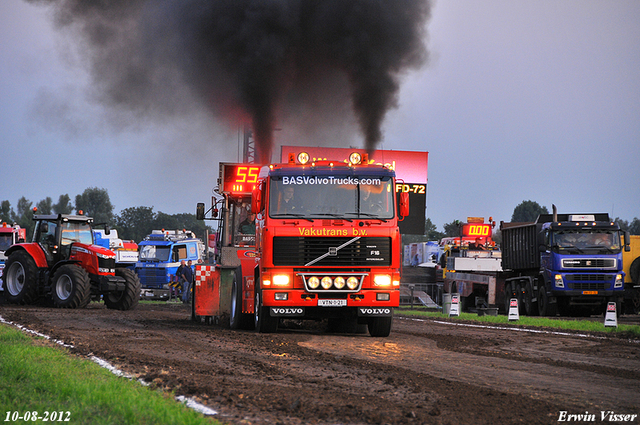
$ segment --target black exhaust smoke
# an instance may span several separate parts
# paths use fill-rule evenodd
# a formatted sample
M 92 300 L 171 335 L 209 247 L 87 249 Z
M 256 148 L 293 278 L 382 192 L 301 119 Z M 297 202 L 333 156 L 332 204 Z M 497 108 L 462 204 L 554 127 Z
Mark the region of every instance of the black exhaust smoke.
M 425 27 L 431 11 L 428 0 L 27 0 L 33 3 L 52 5 L 58 26 L 80 33 L 83 50 L 88 56 L 94 83 L 103 101 L 120 107 L 124 106 L 144 115 L 177 115 L 186 111 L 185 90 L 196 96 L 219 118 L 230 124 L 251 123 L 260 162 L 269 162 L 279 110 L 285 105 L 293 110 L 297 101 L 343 98 L 344 85 L 331 84 L 332 76 L 341 75 L 347 78 L 352 107 L 364 137 L 366 150 L 373 152 L 382 137 L 381 126 L 388 109 L 396 107 L 400 80 L 405 71 L 418 68 L 426 62 Z

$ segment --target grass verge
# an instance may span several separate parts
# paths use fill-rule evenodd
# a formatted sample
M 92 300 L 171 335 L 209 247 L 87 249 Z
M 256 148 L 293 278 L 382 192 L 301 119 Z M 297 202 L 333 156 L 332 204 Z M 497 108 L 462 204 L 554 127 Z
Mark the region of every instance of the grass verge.
M 0 409 L 0 421 L 19 422 L 33 422 L 33 412 L 37 412 L 41 423 L 46 416 L 49 422 L 64 422 L 76 424 L 138 424 L 216 424 L 220 423 L 198 413 L 175 401 L 172 396 L 143 386 L 138 382 L 116 376 L 92 362 L 67 355 L 64 350 L 47 346 L 41 338 L 29 337 L 9 326 L 0 324 Z M 16 411 L 23 420 L 13 421 Z M 24 421 L 26 412 L 30 420 Z
M 636 338 L 640 337 L 640 326 L 619 324 L 617 328 L 604 326 L 604 317 L 602 321 L 582 320 L 569 320 L 557 318 L 537 317 L 521 316 L 518 321 L 509 321 L 507 315 L 489 316 L 481 316 L 471 313 L 462 313 L 458 316 L 450 317 L 440 312 L 436 312 L 417 309 L 401 309 L 396 309 L 396 313 L 406 316 L 437 318 L 446 318 L 454 320 L 470 321 L 489 324 L 504 325 L 514 325 L 530 327 L 536 327 L 587 332 L 602 332 L 618 334 Z

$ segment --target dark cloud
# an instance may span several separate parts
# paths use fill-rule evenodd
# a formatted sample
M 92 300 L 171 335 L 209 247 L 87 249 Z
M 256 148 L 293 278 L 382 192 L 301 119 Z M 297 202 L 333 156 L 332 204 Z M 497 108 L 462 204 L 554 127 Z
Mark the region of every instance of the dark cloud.
M 418 68 L 426 62 L 425 27 L 432 8 L 426 0 L 79 0 L 30 0 L 34 3 L 53 5 L 57 25 L 80 34 L 79 41 L 89 62 L 96 91 L 104 102 L 155 117 L 188 113 L 195 97 L 218 118 L 230 124 L 251 123 L 261 161 L 268 160 L 273 143 L 273 132 L 281 116 L 310 103 L 320 106 L 314 109 L 320 116 L 333 113 L 321 106 L 327 102 L 349 101 L 364 138 L 366 149 L 374 150 L 382 137 L 381 126 L 388 110 L 396 107 L 400 80 L 405 71 Z

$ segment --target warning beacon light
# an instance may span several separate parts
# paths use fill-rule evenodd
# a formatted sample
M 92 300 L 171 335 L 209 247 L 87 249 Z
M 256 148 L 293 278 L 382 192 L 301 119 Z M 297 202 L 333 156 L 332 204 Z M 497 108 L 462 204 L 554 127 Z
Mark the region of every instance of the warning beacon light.
M 300 152 L 297 157 L 299 163 L 303 165 L 307 164 L 308 163 L 310 159 L 310 155 L 306 152 Z

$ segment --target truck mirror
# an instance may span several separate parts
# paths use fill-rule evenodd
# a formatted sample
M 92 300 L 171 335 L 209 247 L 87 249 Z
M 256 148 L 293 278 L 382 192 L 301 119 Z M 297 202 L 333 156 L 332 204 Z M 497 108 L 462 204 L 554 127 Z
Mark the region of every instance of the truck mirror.
M 261 213 L 262 209 L 262 192 L 259 186 L 257 186 L 253 189 L 252 193 L 252 197 L 251 212 L 255 214 Z
M 399 208 L 400 216 L 405 217 L 409 216 L 409 193 L 407 192 L 401 192 L 399 201 L 400 203 Z
M 546 245 L 544 244 L 539 244 L 538 248 L 539 250 L 539 252 L 546 252 L 547 248 L 546 250 Z
M 199 220 L 204 220 L 205 218 L 205 207 L 204 203 L 197 203 L 196 212 L 196 219 Z
M 109 225 L 105 225 L 105 235 L 110 235 L 111 231 L 111 229 Z
M 40 224 L 40 233 L 48 233 L 49 229 L 48 222 L 44 221 L 43 220 Z

